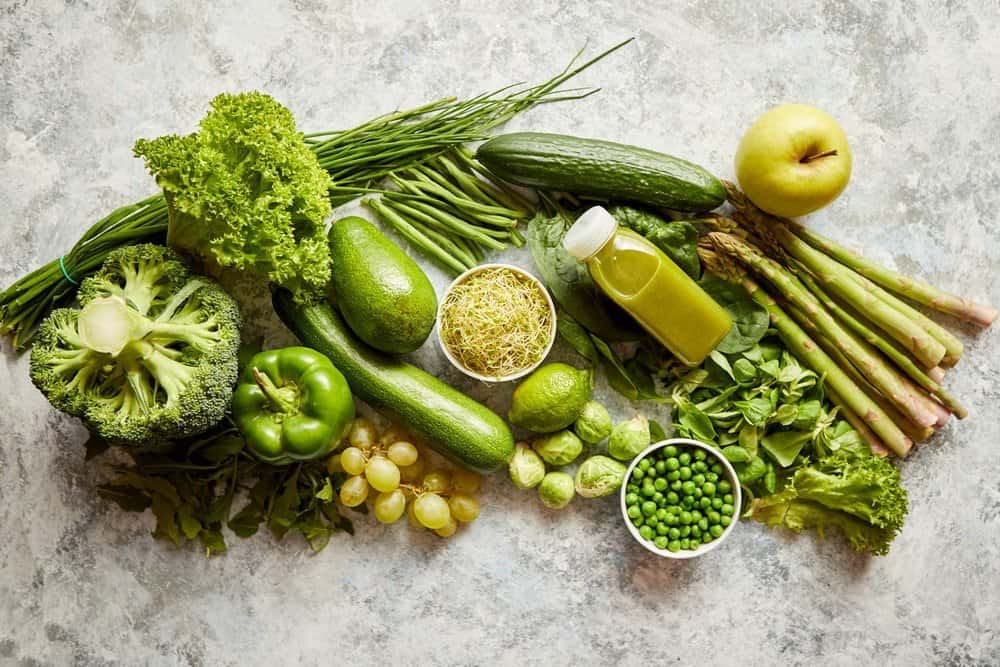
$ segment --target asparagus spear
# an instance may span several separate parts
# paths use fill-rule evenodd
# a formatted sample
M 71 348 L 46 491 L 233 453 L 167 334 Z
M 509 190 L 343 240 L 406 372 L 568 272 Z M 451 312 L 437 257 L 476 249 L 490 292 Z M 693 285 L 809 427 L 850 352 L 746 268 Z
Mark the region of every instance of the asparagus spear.
M 967 410 L 939 384 L 920 369 L 909 356 L 887 341 L 845 309 L 829 296 L 806 271 L 800 270 L 798 274 L 799 278 L 830 312 L 870 344 L 882 351 L 888 357 L 918 385 L 936 397 L 953 413 L 960 419 L 965 418 L 968 414 Z
M 827 384 L 853 413 L 861 418 L 889 449 L 899 456 L 906 456 L 913 443 L 877 404 L 855 384 L 837 364 L 795 323 L 759 285 L 745 274 L 740 280 L 753 300 L 767 309 L 772 322 L 787 347 L 805 364 L 817 373 L 825 376 Z M 880 443 L 869 441 L 870 447 L 877 448 Z
M 849 333 L 789 271 L 765 256 L 756 248 L 736 237 L 719 232 L 710 235 L 717 247 L 737 258 L 744 264 L 763 276 L 780 291 L 783 296 L 813 319 L 818 327 L 869 377 L 874 385 L 904 414 L 915 423 L 921 426 L 931 426 L 937 422 L 938 417 L 922 403 L 918 394 L 913 394 L 894 369 L 872 348 Z

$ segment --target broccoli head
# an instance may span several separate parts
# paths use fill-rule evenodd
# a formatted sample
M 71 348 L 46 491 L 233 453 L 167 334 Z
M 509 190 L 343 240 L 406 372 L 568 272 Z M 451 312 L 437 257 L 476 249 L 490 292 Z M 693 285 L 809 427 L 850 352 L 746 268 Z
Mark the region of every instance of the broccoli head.
M 189 436 L 209 428 L 225 415 L 236 379 L 241 318 L 237 304 L 217 283 L 192 275 L 176 254 L 165 247 L 150 244 L 124 247 L 109 254 L 99 271 L 83 281 L 78 292 L 80 308 L 57 309 L 41 324 L 31 353 L 30 370 L 32 381 L 57 409 L 82 418 L 93 432 L 110 442 L 135 449 L 148 448 L 171 438 Z
M 328 193 L 332 181 L 296 126 L 289 110 L 267 95 L 257 92 L 217 95 L 198 132 L 184 136 L 170 135 L 150 140 L 139 140 L 134 147 L 163 190 L 168 204 L 167 245 L 213 267 L 227 267 L 256 273 L 290 290 L 298 298 L 320 295 L 330 278 L 330 260 L 323 220 L 332 213 Z

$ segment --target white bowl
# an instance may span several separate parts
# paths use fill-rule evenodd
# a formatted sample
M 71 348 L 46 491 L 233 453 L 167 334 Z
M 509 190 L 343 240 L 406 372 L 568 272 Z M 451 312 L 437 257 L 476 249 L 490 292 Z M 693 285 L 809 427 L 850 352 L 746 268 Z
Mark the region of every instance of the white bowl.
M 503 263 L 491 263 L 477 266 L 461 274 L 450 283 L 439 303 L 436 319 L 435 331 L 440 349 L 451 364 L 466 375 L 475 379 L 486 382 L 505 382 L 521 378 L 538 368 L 550 352 L 556 337 L 556 309 L 547 289 L 541 281 L 523 268 Z M 504 268 L 523 276 L 539 288 L 545 299 L 549 309 L 551 325 L 548 342 L 543 352 L 536 363 L 515 373 L 501 377 L 484 375 L 466 368 L 458 361 L 440 338 L 441 306 L 450 291 L 457 285 L 476 273 L 491 268 Z
M 730 534 L 737 524 L 742 502 L 741 490 L 736 473 L 731 464 L 717 449 L 699 441 L 685 438 L 671 438 L 652 444 L 632 460 L 627 469 L 625 478 L 620 490 L 620 506 L 623 519 L 632 537 L 647 550 L 659 556 L 679 560 L 684 560 L 703 555 L 718 547 Z M 725 476 L 732 488 L 734 511 L 731 522 L 719 537 L 708 543 L 704 543 L 694 550 L 682 550 L 675 552 L 659 549 L 651 542 L 643 538 L 628 516 L 625 498 L 627 494 L 626 487 L 634 469 L 639 462 L 651 453 L 668 445 L 685 445 L 705 450 L 709 457 L 717 461 L 722 465 Z

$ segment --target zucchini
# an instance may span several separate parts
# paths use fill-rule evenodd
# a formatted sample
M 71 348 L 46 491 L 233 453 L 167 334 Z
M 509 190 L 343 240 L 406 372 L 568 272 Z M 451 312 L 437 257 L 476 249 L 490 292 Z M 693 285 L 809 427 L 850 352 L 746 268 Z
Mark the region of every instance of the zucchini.
M 296 303 L 289 291 L 279 289 L 274 294 L 273 303 L 278 316 L 303 344 L 326 355 L 346 378 L 353 393 L 373 407 L 398 419 L 416 435 L 427 438 L 430 446 L 456 463 L 482 473 L 491 473 L 505 465 L 514 452 L 514 441 L 510 430 L 504 421 L 488 408 L 420 369 L 399 359 L 378 352 L 356 338 L 338 312 L 327 303 L 309 304 Z
M 625 200 L 682 211 L 706 211 L 719 207 L 726 200 L 726 190 L 722 183 L 704 168 L 684 160 L 643 148 L 599 140 L 544 133 L 523 132 L 502 135 L 488 141 L 477 150 L 476 158 L 498 177 L 516 184 L 540 189 L 570 192 L 604 199 Z

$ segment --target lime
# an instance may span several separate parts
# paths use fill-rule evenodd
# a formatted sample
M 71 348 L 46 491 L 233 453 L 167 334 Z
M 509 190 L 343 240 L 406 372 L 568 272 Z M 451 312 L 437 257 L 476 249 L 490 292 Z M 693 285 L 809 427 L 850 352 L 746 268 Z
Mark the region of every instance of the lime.
M 543 366 L 526 378 L 513 392 L 512 403 L 508 416 L 511 423 L 538 433 L 551 433 L 568 427 L 579 417 L 589 398 L 591 387 L 591 373 L 586 370 L 580 370 L 563 363 L 552 363 Z

